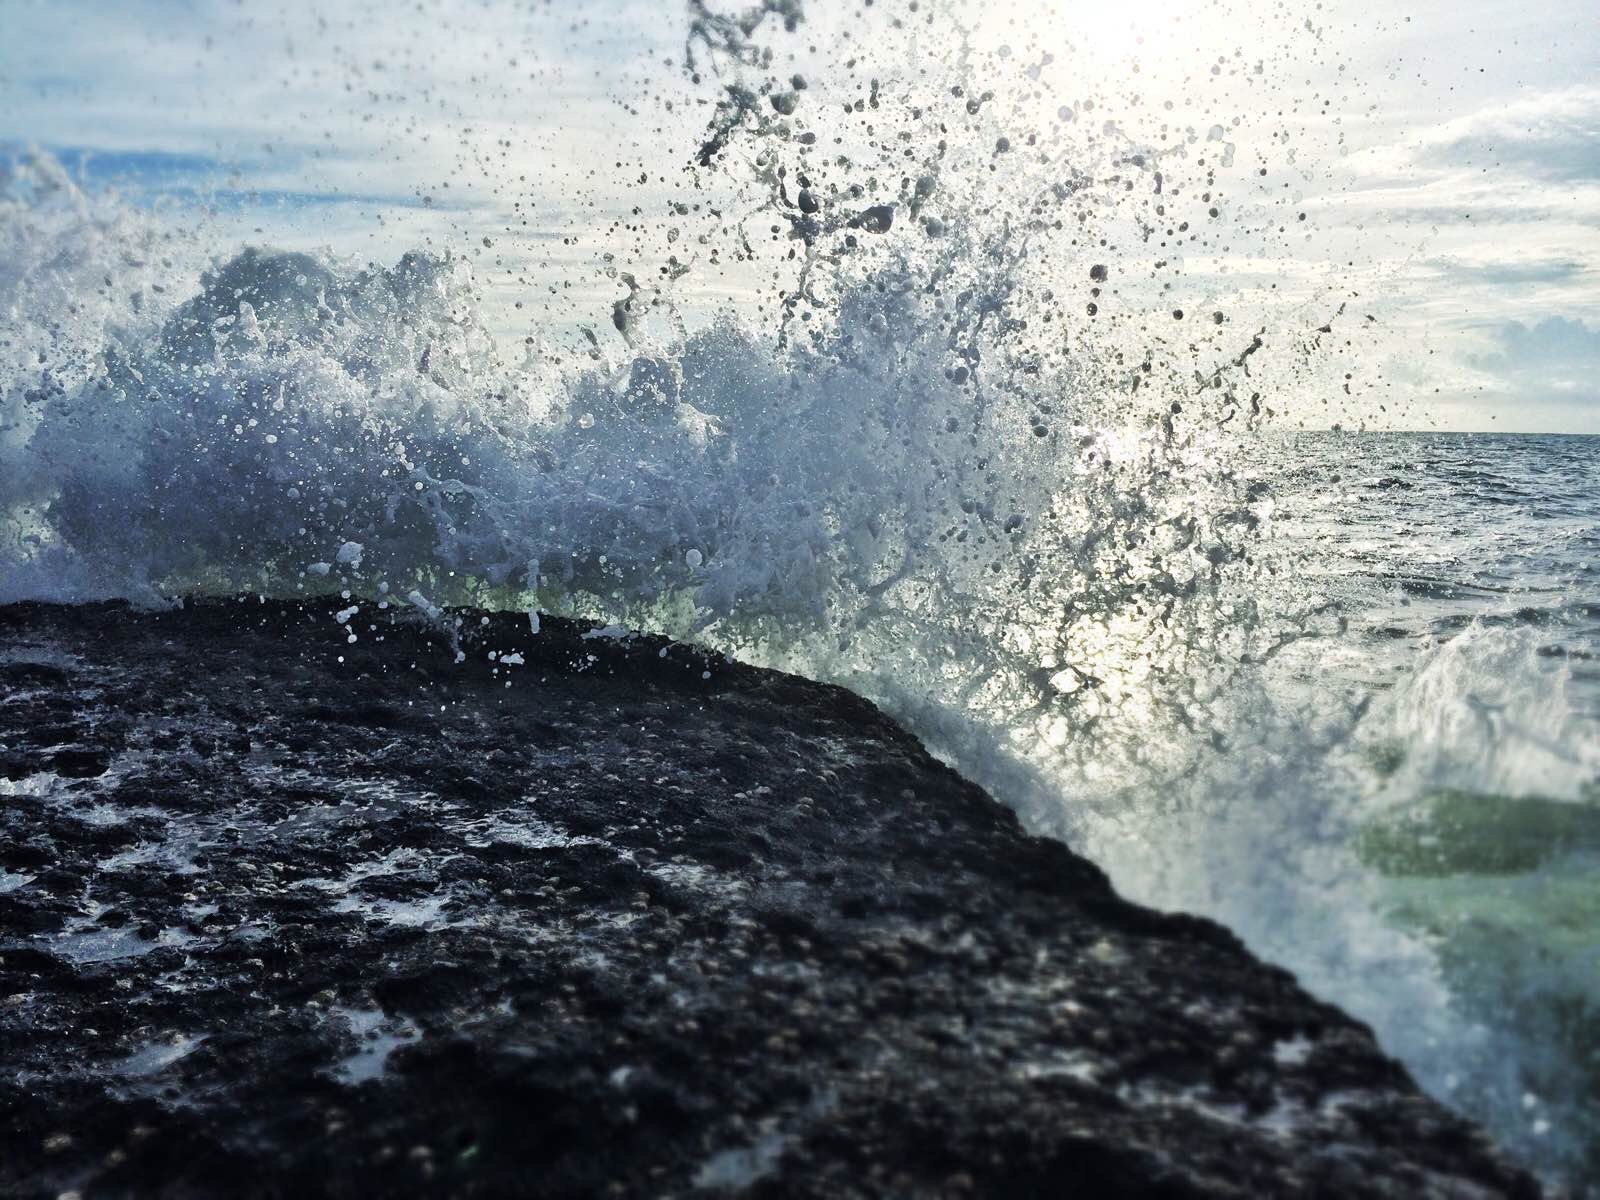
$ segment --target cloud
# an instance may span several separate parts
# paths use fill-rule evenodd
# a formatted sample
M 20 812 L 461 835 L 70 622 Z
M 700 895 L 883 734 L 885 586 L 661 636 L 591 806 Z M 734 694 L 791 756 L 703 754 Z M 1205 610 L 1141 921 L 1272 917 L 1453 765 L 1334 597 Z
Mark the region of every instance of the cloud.
M 1538 399 L 1591 404 L 1600 403 L 1600 325 L 1592 326 L 1584 321 L 1554 315 L 1532 324 L 1509 320 L 1489 331 L 1492 349 L 1468 356 L 1467 364 L 1504 382 L 1506 389 Z
M 1558 90 L 1529 93 L 1507 103 L 1487 107 L 1437 126 L 1426 136 L 1414 155 L 1417 165 L 1445 170 L 1466 168 L 1509 169 L 1548 180 L 1600 181 L 1600 87 L 1576 86 Z
M 1517 321 L 1506 322 L 1498 331 L 1499 351 L 1486 357 L 1485 362 L 1550 366 L 1554 365 L 1589 364 L 1600 365 L 1600 327 L 1591 328 L 1585 321 L 1554 316 L 1530 325 Z
M 1582 279 L 1594 273 L 1593 265 L 1568 257 L 1516 260 L 1496 260 L 1479 263 L 1445 262 L 1444 266 L 1476 273 L 1486 283 L 1498 286 L 1540 284 L 1562 284 Z

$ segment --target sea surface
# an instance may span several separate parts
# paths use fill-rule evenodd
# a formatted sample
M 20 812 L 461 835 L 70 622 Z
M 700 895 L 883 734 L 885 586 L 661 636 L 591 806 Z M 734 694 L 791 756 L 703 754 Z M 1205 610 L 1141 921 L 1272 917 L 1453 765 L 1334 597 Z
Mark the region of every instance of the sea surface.
M 1478 434 L 1316 433 L 1263 438 L 1254 457 L 1278 498 L 1277 535 L 1298 566 L 1295 587 L 1336 600 L 1343 626 L 1338 634 L 1295 645 L 1277 667 L 1310 692 L 1359 712 L 1344 746 L 1329 748 L 1328 769 L 1342 772 L 1351 791 L 1332 826 L 1308 825 L 1308 835 L 1349 839 L 1367 871 L 1366 900 L 1388 925 L 1415 937 L 1434 960 L 1450 1031 L 1428 1029 L 1430 1015 L 1348 985 L 1336 988 L 1342 1003 L 1374 1020 L 1393 1046 L 1419 1040 L 1410 1063 L 1429 1087 L 1475 1112 L 1530 1161 L 1562 1165 L 1574 1185 L 1600 1177 L 1600 438 Z

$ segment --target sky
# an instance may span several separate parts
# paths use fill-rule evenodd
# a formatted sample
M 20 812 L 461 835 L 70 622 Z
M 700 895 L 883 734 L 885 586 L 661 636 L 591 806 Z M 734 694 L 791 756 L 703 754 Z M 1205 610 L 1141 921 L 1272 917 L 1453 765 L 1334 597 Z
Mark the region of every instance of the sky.
M 871 75 L 907 95 L 953 77 L 998 97 L 976 117 L 1010 131 L 1084 129 L 1083 150 L 1138 144 L 1212 163 L 1238 235 L 1122 248 L 1127 299 L 1253 314 L 1296 297 L 1310 308 L 1344 302 L 1372 317 L 1350 354 L 1363 426 L 1600 433 L 1600 7 L 1591 0 L 1420 0 L 1414 3 L 1132 0 L 1118 4 L 879 0 L 876 5 L 809 0 L 797 34 L 764 24 L 777 70 L 811 78 L 810 96 L 829 97 Z M 260 243 L 388 264 L 413 247 L 469 255 L 484 286 L 491 326 L 504 343 L 589 328 L 604 338 L 627 271 L 654 277 L 674 258 L 690 264 L 674 294 L 690 322 L 759 302 L 766 275 L 705 256 L 705 216 L 756 194 L 686 173 L 720 93 L 704 61 L 698 82 L 683 67 L 690 8 L 673 0 L 421 0 L 407 5 L 216 0 L 0 0 L 0 157 L 48 151 L 90 190 L 111 189 L 162 221 L 202 226 L 215 256 Z M 1353 419 L 1348 409 L 1307 412 L 1310 423 Z

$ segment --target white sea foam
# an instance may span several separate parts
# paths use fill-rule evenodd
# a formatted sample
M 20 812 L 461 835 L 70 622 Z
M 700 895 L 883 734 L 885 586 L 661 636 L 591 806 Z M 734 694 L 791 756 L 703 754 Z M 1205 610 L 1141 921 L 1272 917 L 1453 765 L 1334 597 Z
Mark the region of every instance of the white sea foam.
M 1496 627 L 1477 624 L 1426 649 L 1416 669 L 1406 674 L 1381 712 L 1389 736 L 1408 751 L 1391 790 L 1401 795 L 1443 786 L 1509 796 L 1539 796 L 1577 802 L 1600 776 L 1600 743 L 1592 737 L 1591 722 L 1572 686 L 1572 663 L 1540 652 L 1549 639 L 1538 630 L 1520 626 Z

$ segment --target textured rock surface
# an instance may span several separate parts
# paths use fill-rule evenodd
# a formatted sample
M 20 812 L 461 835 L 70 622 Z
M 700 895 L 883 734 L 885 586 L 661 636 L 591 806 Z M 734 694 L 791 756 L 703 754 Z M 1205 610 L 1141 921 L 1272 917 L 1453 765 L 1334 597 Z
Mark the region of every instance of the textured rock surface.
M 1362 1027 L 1255 960 L 1219 926 L 1130 906 L 1066 846 L 1025 836 L 1007 811 L 942 766 L 874 708 L 842 691 L 729 663 L 654 639 L 597 637 L 550 618 L 535 637 L 526 618 L 465 616 L 457 652 L 441 629 L 366 606 L 340 625 L 336 606 L 248 602 L 142 615 L 117 608 L 0 608 L 0 1193 L 126 1194 L 662 1194 L 741 1188 L 760 1194 L 1492 1196 L 1535 1193 L 1467 1124 L 1423 1097 Z

